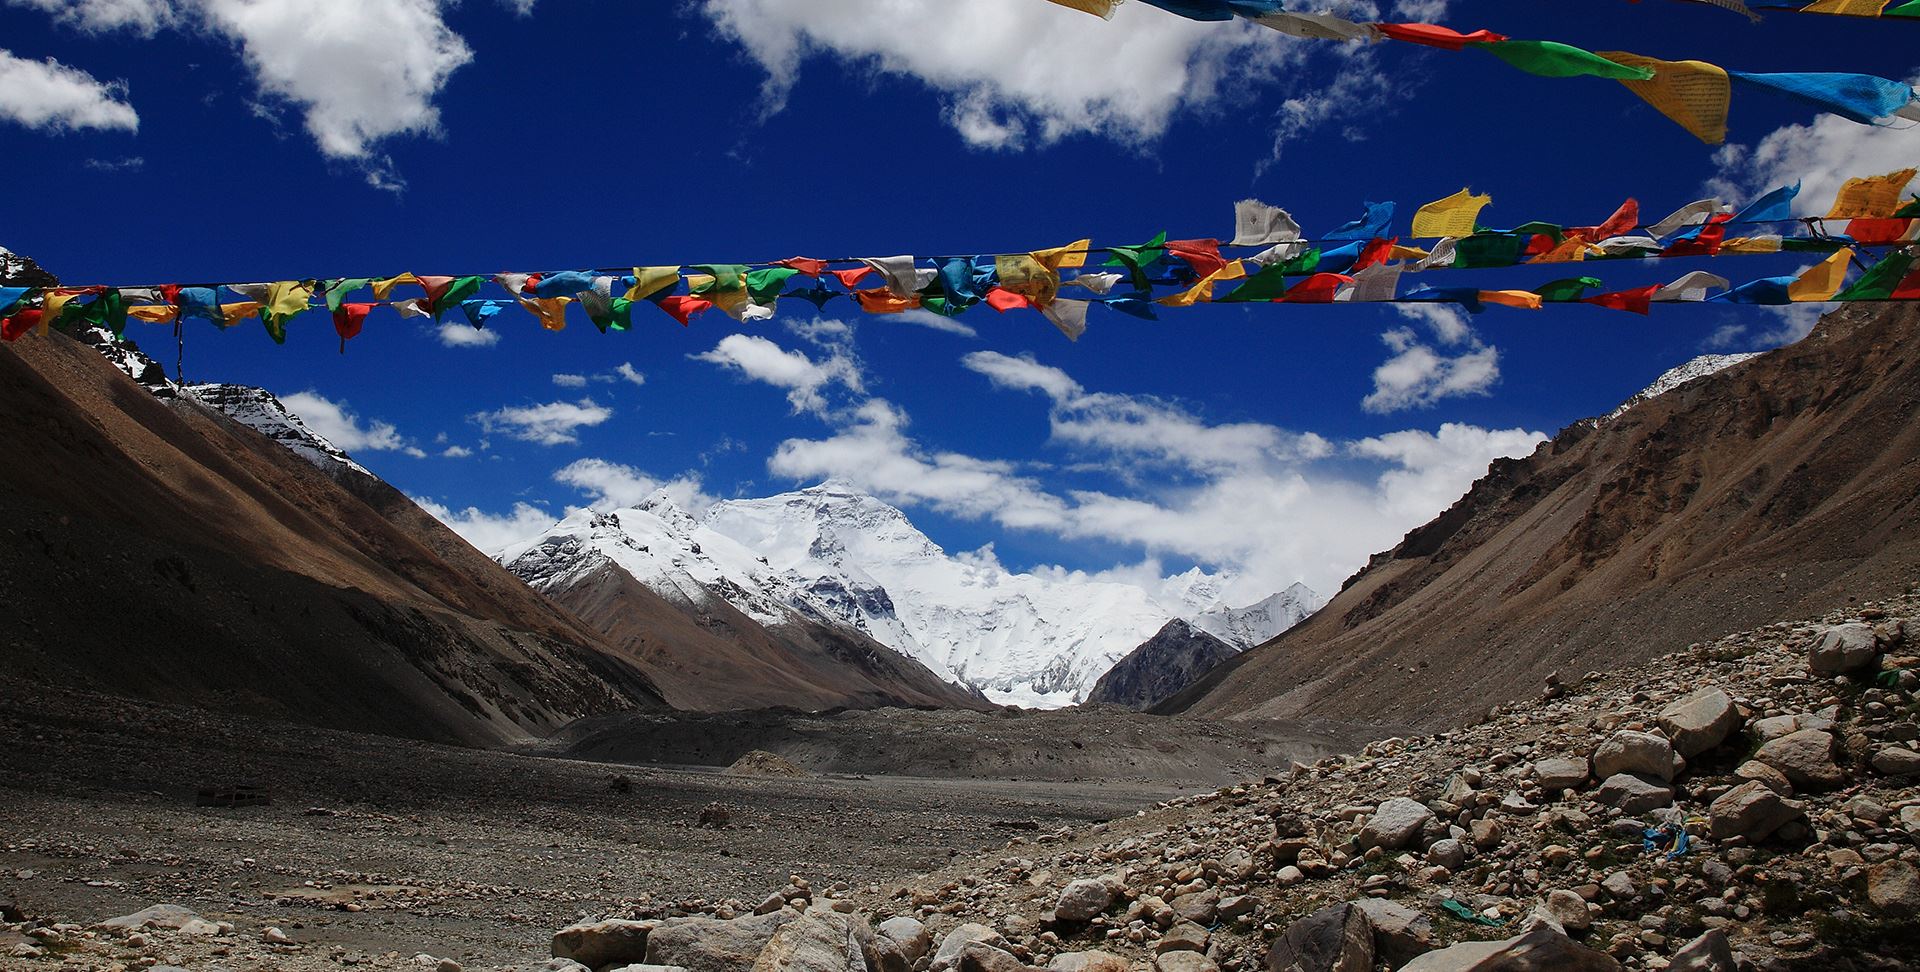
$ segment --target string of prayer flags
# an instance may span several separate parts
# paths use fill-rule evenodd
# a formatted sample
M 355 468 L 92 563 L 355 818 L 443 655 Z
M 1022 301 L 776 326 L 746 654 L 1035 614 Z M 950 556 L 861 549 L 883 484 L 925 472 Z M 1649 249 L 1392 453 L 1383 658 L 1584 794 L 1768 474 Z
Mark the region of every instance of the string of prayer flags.
M 1915 271 L 1916 255 L 1909 251 L 1897 251 L 1889 254 L 1867 270 L 1855 283 L 1833 298 L 1839 301 L 1882 300 L 1920 300 L 1920 271 Z

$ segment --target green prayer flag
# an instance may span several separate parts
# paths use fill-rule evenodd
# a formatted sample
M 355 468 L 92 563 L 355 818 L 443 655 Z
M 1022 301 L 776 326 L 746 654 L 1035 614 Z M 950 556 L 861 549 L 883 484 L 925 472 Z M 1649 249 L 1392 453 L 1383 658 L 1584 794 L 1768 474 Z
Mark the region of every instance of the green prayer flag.
M 1831 253 L 1843 248 L 1847 244 L 1831 239 L 1809 238 L 1798 238 L 1789 237 L 1782 239 L 1782 252 L 1798 252 Z
M 1654 71 L 1624 65 L 1576 47 L 1552 41 L 1507 40 L 1495 42 L 1477 42 L 1467 45 L 1482 49 L 1500 58 L 1517 69 L 1541 76 L 1559 78 L 1589 76 L 1625 81 L 1646 81 L 1655 78 Z
M 1144 269 L 1164 256 L 1167 233 L 1163 230 L 1146 243 L 1138 246 L 1110 247 L 1111 256 L 1105 266 L 1124 266 L 1130 271 L 1135 290 L 1139 292 L 1151 291 L 1151 283 Z
M 690 290 L 692 294 L 721 293 L 728 293 L 740 290 L 748 285 L 748 269 L 746 265 L 697 265 L 689 269 L 709 275 L 714 279 L 710 282 Z
M 1534 291 L 1546 302 L 1570 302 L 1580 300 L 1587 289 L 1597 289 L 1603 286 L 1601 279 L 1588 276 L 1551 281 Z
M 1908 0 L 1910 1 L 1885 10 L 1880 14 L 1884 17 L 1920 18 L 1920 0 Z
M 123 336 L 127 321 L 127 305 L 123 296 L 116 289 L 108 289 L 78 312 L 80 319 L 86 323 L 110 330 L 117 340 Z
M 751 300 L 757 304 L 769 304 L 781 294 L 788 279 L 798 274 L 799 270 L 783 267 L 770 267 L 751 271 L 745 274 L 745 285 Z M 716 282 L 720 278 L 716 273 Z
M 1894 215 L 1899 218 L 1920 218 L 1920 196 L 1916 196 L 1898 209 Z M 1916 0 L 1919 4 L 1920 0 Z
M 328 281 L 325 286 L 325 298 L 330 313 L 338 312 L 346 296 L 354 291 L 370 286 L 371 278 L 345 278 Z
M 455 279 L 439 297 L 433 301 L 430 309 L 436 322 L 444 312 L 458 306 L 478 293 L 486 278 L 481 276 L 468 276 Z
M 633 302 L 623 297 L 611 299 L 604 312 L 596 314 L 594 304 L 590 302 L 582 302 L 582 306 L 588 313 L 590 319 L 602 334 L 610 330 L 625 331 L 631 329 L 631 315 Z
M 1455 246 L 1455 257 L 1452 267 L 1461 269 L 1515 266 L 1519 261 L 1521 252 L 1528 238 L 1518 234 L 1489 233 L 1475 235 L 1457 240 Z
M 1901 281 L 1911 269 L 1915 261 L 1914 255 L 1901 251 L 1894 251 L 1866 271 L 1860 279 L 1833 298 L 1837 301 L 1880 300 L 1889 299 Z

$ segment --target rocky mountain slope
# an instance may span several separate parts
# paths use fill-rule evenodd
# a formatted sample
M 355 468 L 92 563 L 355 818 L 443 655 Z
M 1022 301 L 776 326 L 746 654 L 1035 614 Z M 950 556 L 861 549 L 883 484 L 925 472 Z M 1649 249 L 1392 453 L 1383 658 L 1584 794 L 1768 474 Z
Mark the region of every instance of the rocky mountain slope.
M 1575 424 L 1525 459 L 1498 461 L 1460 502 L 1368 565 L 1325 608 L 1272 643 L 1233 658 L 1161 708 L 1215 717 L 1372 719 L 1385 730 L 1454 725 L 1542 683 L 1549 674 L 1644 663 L 1664 646 L 1814 612 L 1846 597 L 1882 597 L 1909 584 L 1920 562 L 1920 313 L 1910 306 L 1853 306 L 1828 316 L 1802 341 L 1679 385 L 1605 420 Z
M 1153 637 L 1118 662 L 1097 681 L 1086 700 L 1091 703 L 1111 703 L 1137 709 L 1148 709 L 1182 690 L 1214 667 L 1233 657 L 1239 650 L 1209 632 L 1197 629 L 1185 621 L 1177 619 L 1169 622 Z
M 1301 584 L 1245 608 L 1231 610 L 1219 602 L 1217 579 L 1194 570 L 1169 603 L 1132 584 L 1066 580 L 1009 571 L 989 558 L 951 556 L 915 527 L 903 512 L 843 482 L 829 483 L 764 499 L 725 501 L 695 519 L 661 493 L 630 509 L 573 515 L 542 535 L 499 551 L 501 562 L 539 589 L 556 594 L 611 561 L 641 584 L 691 611 L 723 604 L 761 624 L 836 628 L 855 641 L 870 638 L 955 683 L 977 689 L 992 701 L 1046 708 L 1079 702 L 1113 664 L 1178 616 L 1236 646 L 1249 647 L 1296 623 L 1320 602 Z
M 370 476 L 354 490 L 260 434 L 187 396 L 161 401 L 86 345 L 57 333 L 0 350 L 0 403 L 14 419 L 0 428 L 0 446 L 10 458 L 0 472 L 0 656 L 11 671 L 42 680 L 293 721 L 476 744 L 525 741 L 586 714 L 664 704 L 640 668 L 605 649 L 598 637 Z

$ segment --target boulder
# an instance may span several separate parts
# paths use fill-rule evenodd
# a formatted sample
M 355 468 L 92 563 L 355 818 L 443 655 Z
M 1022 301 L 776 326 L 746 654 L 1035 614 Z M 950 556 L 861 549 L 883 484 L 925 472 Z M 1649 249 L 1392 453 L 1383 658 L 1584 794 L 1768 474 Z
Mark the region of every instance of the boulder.
M 1625 773 L 1619 773 L 1606 778 L 1594 794 L 1594 799 L 1603 804 L 1615 807 L 1630 815 L 1642 814 L 1672 805 L 1673 791 L 1656 777 L 1648 777 Z
M 1329 906 L 1291 923 L 1270 948 L 1267 964 L 1268 972 L 1372 972 L 1376 956 L 1373 925 L 1367 911 L 1349 903 Z
M 1722 840 L 1738 836 L 1752 842 L 1764 840 L 1786 824 L 1804 816 L 1804 810 L 1800 804 L 1787 800 L 1762 781 L 1751 780 L 1736 787 L 1713 801 L 1709 808 L 1711 833 L 1715 839 Z
M 1397 967 L 1434 948 L 1436 943 L 1434 928 L 1427 916 L 1404 905 L 1386 899 L 1366 898 L 1352 902 L 1354 908 L 1365 913 L 1372 928 L 1374 953 L 1377 959 L 1385 961 L 1389 966 Z
M 1539 785 L 1550 794 L 1578 788 L 1584 785 L 1589 777 L 1589 766 L 1587 761 L 1567 758 L 1553 758 L 1538 761 L 1534 768 Z
M 1202 953 L 1190 951 L 1176 951 L 1155 956 L 1154 965 L 1155 972 L 1219 972 L 1219 965 Z
M 1632 774 L 1671 782 L 1674 772 L 1674 751 L 1670 742 L 1664 737 L 1655 734 L 1621 730 L 1612 734 L 1597 747 L 1592 756 L 1592 770 L 1595 778 L 1603 780 L 1622 774 Z
M 973 942 L 980 942 L 996 948 L 1006 945 L 1005 939 L 991 927 L 976 923 L 966 923 L 955 928 L 943 938 L 930 964 L 930 972 L 937 972 L 952 967 L 958 960 L 966 945 Z
M 1540 923 L 1518 936 L 1502 941 L 1464 943 L 1422 955 L 1401 968 L 1400 972 L 1616 972 L 1622 967 L 1610 955 L 1579 945 L 1549 924 Z
M 1739 779 L 1760 782 L 1783 796 L 1791 796 L 1793 791 L 1792 785 L 1785 775 L 1772 767 L 1757 760 L 1749 759 L 1736 768 L 1734 775 Z
M 1738 728 L 1742 720 L 1733 699 L 1721 688 L 1705 688 L 1690 694 L 1664 708 L 1658 716 L 1658 723 L 1667 736 L 1675 750 L 1685 757 L 1690 758 L 1719 746 Z
M 1591 916 L 1585 899 L 1573 891 L 1562 889 L 1550 891 L 1544 900 L 1542 910 L 1550 918 L 1568 931 L 1581 932 L 1591 928 Z
M 1062 891 L 1054 910 L 1056 920 L 1068 922 L 1085 922 L 1105 912 L 1115 902 L 1117 891 L 1112 882 L 1104 878 L 1074 880 Z
M 1913 776 L 1920 775 L 1920 753 L 1900 747 L 1888 747 L 1878 751 L 1871 757 L 1871 764 L 1876 771 L 1890 776 Z
M 1835 737 L 1827 731 L 1816 729 L 1802 729 L 1766 742 L 1755 754 L 1753 758 L 1774 768 L 1787 778 L 1798 791 L 1814 791 L 1834 788 L 1845 782 L 1845 774 L 1832 758 L 1836 747 Z
M 932 949 L 932 936 L 924 924 L 912 917 L 900 916 L 881 923 L 875 930 L 875 947 L 880 972 L 902 972 L 909 969 Z
M 555 958 L 569 959 L 591 968 L 599 968 L 607 965 L 640 963 L 646 959 L 648 936 L 658 922 L 611 919 L 597 922 L 573 924 L 556 932 L 552 939 L 551 953 Z
M 1218 891 L 1210 890 L 1178 895 L 1169 903 L 1178 919 L 1192 922 L 1203 925 L 1212 925 L 1217 917 L 1220 898 Z
M 680 966 L 691 972 L 738 972 L 753 968 L 755 961 L 779 929 L 800 917 L 792 908 L 773 913 L 725 920 L 700 917 L 673 919 L 658 924 L 648 935 L 646 964 Z
M 1712 929 L 1682 947 L 1674 953 L 1667 968 L 1667 972 L 1737 972 L 1738 965 L 1727 936 L 1723 930 Z
M 1063 953 L 1054 957 L 1047 967 L 1052 972 L 1128 972 L 1129 966 L 1125 959 L 1107 952 L 1095 950 Z
M 1000 948 L 988 945 L 978 941 L 970 941 L 962 948 L 958 958 L 952 967 L 959 972 L 1027 972 L 1027 966 L 1017 956 Z
M 96 927 L 113 930 L 132 931 L 148 928 L 182 929 L 192 923 L 205 921 L 199 915 L 181 906 L 170 904 L 160 904 L 126 915 L 102 921 Z
M 824 909 L 811 910 L 776 929 L 753 963 L 752 972 L 868 972 L 868 957 L 872 952 L 872 933 L 865 918 Z
M 1362 845 L 1367 847 L 1378 846 L 1388 850 L 1400 849 L 1413 842 L 1435 817 L 1430 809 L 1418 801 L 1405 797 L 1396 797 L 1382 803 L 1369 819 L 1360 836 Z
M 1181 921 L 1162 936 L 1156 946 L 1156 952 L 1161 953 L 1183 950 L 1205 952 L 1210 940 L 1210 934 L 1205 927 L 1189 921 Z
M 1862 623 L 1852 623 L 1828 627 L 1809 653 L 1808 666 L 1813 675 L 1832 676 L 1852 673 L 1870 667 L 1878 656 L 1878 648 L 1872 627 Z
M 1868 870 L 1868 899 L 1876 909 L 1892 917 L 1906 918 L 1920 915 L 1920 868 L 1895 857 L 1875 865 Z

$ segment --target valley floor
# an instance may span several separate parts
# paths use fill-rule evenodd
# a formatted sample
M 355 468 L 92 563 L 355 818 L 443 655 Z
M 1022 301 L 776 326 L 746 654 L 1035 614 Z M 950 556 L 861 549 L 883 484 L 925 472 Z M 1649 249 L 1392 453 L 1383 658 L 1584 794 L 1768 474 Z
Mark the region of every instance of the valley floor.
M 797 779 L 736 777 L 709 770 L 626 766 L 461 749 L 231 718 L 199 711 L 0 681 L 0 894 L 34 918 L 89 924 L 160 903 L 177 903 L 237 929 L 176 956 L 190 969 L 410 968 L 417 952 L 456 959 L 470 969 L 543 961 L 548 934 L 575 918 L 739 897 L 751 903 L 797 874 L 824 888 L 841 881 L 860 889 L 1002 844 L 1013 833 L 1127 816 L 1181 791 L 1152 783 L 1036 782 L 824 775 Z M 242 783 L 269 787 L 271 806 L 225 809 L 196 807 L 197 788 Z M 0 968 L 46 969 L 59 961 L 8 957 L 16 937 L 0 941 Z M 732 818 L 725 829 L 699 827 L 702 810 L 719 802 Z M 114 956 L 89 955 L 67 968 L 114 968 Z M 281 928 L 298 948 L 262 944 L 267 927 Z M 121 948 L 118 960 L 137 968 L 140 951 Z

